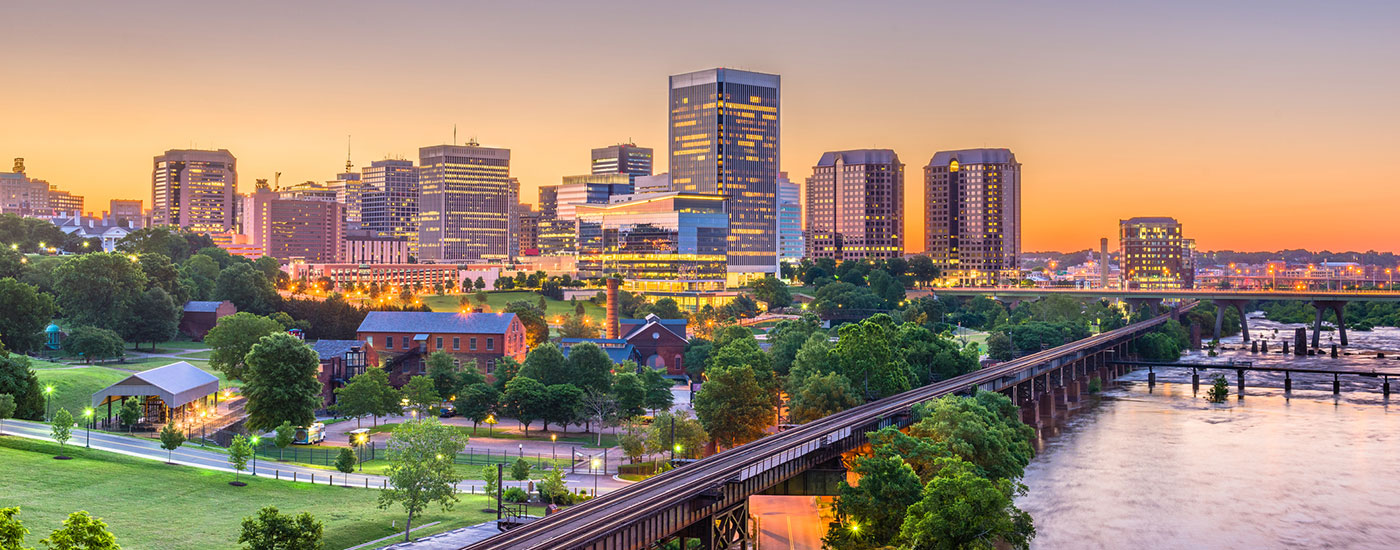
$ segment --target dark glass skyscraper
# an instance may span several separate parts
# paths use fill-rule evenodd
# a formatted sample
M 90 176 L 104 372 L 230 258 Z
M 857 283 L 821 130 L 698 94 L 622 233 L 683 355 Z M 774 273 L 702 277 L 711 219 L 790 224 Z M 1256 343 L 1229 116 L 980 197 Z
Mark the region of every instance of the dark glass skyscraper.
M 776 273 L 778 264 L 777 213 L 777 180 L 779 169 L 780 77 L 776 75 L 720 68 L 672 76 L 669 83 L 670 105 L 669 127 L 670 173 L 675 191 L 723 195 L 729 200 L 726 207 L 729 220 L 728 251 L 728 284 L 735 285 L 765 273 Z
M 418 212 L 418 172 L 411 160 L 388 159 L 373 162 L 362 170 L 362 197 L 361 226 L 377 236 L 408 239 L 410 254 L 417 256 L 418 232 L 417 220 Z
M 651 148 L 639 147 L 633 143 L 625 143 L 602 148 L 596 148 L 591 150 L 591 173 L 596 175 L 601 174 L 628 174 L 630 183 L 634 183 L 637 176 L 652 176 L 653 162 L 653 152 Z

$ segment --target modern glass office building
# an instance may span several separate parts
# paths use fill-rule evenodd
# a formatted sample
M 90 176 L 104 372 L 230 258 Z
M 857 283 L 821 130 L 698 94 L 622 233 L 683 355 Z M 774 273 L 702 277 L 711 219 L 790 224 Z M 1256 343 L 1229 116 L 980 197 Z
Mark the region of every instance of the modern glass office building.
M 798 263 L 805 255 L 805 249 L 800 192 L 800 187 L 788 179 L 785 172 L 778 179 L 779 226 L 779 261 L 790 263 Z
M 725 198 L 717 195 L 672 192 L 643 195 L 632 200 L 602 205 L 586 204 L 577 206 L 578 269 L 580 277 L 599 277 L 620 273 L 628 290 L 652 293 L 671 293 L 683 307 L 696 308 L 697 300 L 685 293 L 708 292 L 723 290 L 727 273 L 725 247 L 728 231 Z
M 602 148 L 596 148 L 591 150 L 591 174 L 625 174 L 629 176 L 629 183 L 634 182 L 637 176 L 651 176 L 653 166 L 653 149 L 638 146 L 630 142 Z
M 485 147 L 471 142 L 466 145 L 441 145 L 421 148 L 419 168 L 419 259 L 424 262 L 437 263 L 472 261 L 509 261 L 516 247 L 511 229 L 512 212 L 518 200 L 517 184 L 509 175 L 510 149 Z
M 410 255 L 417 255 L 418 245 L 418 172 L 412 161 L 397 159 L 388 159 L 373 162 L 361 171 L 362 195 L 361 224 L 363 228 L 378 236 L 403 238 L 408 240 Z
M 670 76 L 669 127 L 670 173 L 674 191 L 720 195 L 728 198 L 727 213 L 729 218 L 728 255 L 728 284 L 738 285 L 767 273 L 776 273 L 778 264 L 778 219 L 777 181 L 779 169 L 780 77 L 776 75 L 721 68 Z

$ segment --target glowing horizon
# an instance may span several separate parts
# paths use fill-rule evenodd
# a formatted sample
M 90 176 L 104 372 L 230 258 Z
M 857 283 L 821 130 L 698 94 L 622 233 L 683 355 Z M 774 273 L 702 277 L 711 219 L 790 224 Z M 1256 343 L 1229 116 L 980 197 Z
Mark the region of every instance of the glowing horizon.
M 535 204 L 537 188 L 589 170 L 589 149 L 627 141 L 656 150 L 656 172 L 666 171 L 666 77 L 719 65 L 775 73 L 783 76 L 781 167 L 801 184 L 824 151 L 874 147 L 894 149 L 906 166 L 906 251 L 922 251 L 922 168 L 939 149 L 1009 147 L 1023 165 L 1023 250 L 1095 250 L 1101 236 L 1116 242 L 1117 220 L 1140 216 L 1175 216 L 1202 250 L 1400 250 L 1400 230 L 1378 210 L 1400 201 L 1394 174 L 1400 171 L 1400 106 L 1392 99 L 1400 74 L 1385 69 L 1400 55 L 1400 37 L 1390 31 L 1400 6 L 1384 3 L 1179 3 L 1139 6 L 1086 2 L 1039 5 L 988 3 L 928 6 L 922 3 L 710 3 L 702 10 L 640 2 L 486 5 L 428 2 L 391 6 L 366 2 L 256 3 L 234 6 L 92 2 L 83 7 L 31 4 L 8 7 L 7 41 L 19 55 L 6 58 L 5 115 L 0 141 L 0 171 L 15 157 L 25 157 L 28 174 L 85 197 L 85 210 L 100 213 L 113 198 L 139 199 L 150 209 L 151 158 L 171 148 L 228 148 L 239 160 L 240 193 L 282 171 L 281 184 L 332 180 L 344 167 L 348 134 L 356 169 L 390 156 L 417 161 L 419 147 L 470 139 L 512 150 L 511 174 L 522 181 L 522 202 Z

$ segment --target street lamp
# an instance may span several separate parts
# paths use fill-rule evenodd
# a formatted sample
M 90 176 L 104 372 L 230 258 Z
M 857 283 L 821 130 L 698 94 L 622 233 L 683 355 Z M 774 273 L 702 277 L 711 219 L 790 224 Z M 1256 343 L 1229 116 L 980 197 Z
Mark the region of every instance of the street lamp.
M 552 463 L 557 461 L 557 454 L 555 450 L 556 446 L 557 438 L 557 434 L 551 434 L 551 445 Z
M 594 491 L 593 496 L 596 498 L 598 494 L 598 476 L 596 473 L 594 476 Z M 595 456 L 592 460 L 591 464 L 593 469 L 597 469 L 599 465 L 599 459 Z
M 44 389 L 46 412 L 46 419 L 50 421 L 52 420 L 50 412 L 50 397 L 54 390 L 54 387 L 51 385 L 47 385 Z
M 254 435 L 251 440 L 253 447 L 252 457 L 253 461 L 252 475 L 255 476 L 257 475 L 256 470 L 256 466 L 257 446 L 261 437 Z
M 94 410 L 91 408 L 85 408 L 83 415 L 86 420 L 86 436 L 85 447 L 90 449 L 90 437 L 92 421 Z
M 361 433 L 356 438 L 355 445 L 357 449 L 357 455 L 358 459 L 359 471 L 363 471 L 362 463 L 363 463 L 362 449 L 368 438 L 368 434 Z
M 522 444 L 518 444 L 519 456 L 521 458 L 523 458 L 523 442 Z

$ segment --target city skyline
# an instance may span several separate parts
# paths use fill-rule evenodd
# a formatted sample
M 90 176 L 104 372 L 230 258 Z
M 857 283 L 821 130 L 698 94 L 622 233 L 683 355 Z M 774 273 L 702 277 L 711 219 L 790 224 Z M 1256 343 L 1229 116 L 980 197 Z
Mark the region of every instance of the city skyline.
M 804 175 L 824 151 L 871 147 L 895 149 L 910 166 L 923 166 L 936 150 L 1009 147 L 1026 166 L 1024 250 L 1082 250 L 1115 233 L 1117 219 L 1138 216 L 1173 216 L 1192 227 L 1202 250 L 1354 249 L 1398 250 L 1397 231 L 1383 218 L 1345 214 L 1365 203 L 1400 200 L 1400 187 L 1387 184 L 1400 162 L 1387 153 L 1399 146 L 1400 109 L 1388 97 L 1400 76 L 1373 69 L 1394 58 L 1398 40 L 1385 35 L 1397 6 L 1356 2 L 1329 6 L 1325 21 L 1304 4 L 1121 6 L 920 6 L 903 3 L 832 19 L 830 5 L 775 4 L 750 7 L 752 18 L 686 12 L 697 28 L 721 20 L 756 40 L 694 51 L 669 41 L 668 22 L 679 8 L 644 5 L 598 14 L 586 6 L 553 5 L 547 18 L 522 5 L 473 11 L 472 38 L 453 31 L 466 9 L 426 21 L 413 10 L 388 11 L 361 3 L 190 9 L 178 14 L 152 6 L 95 4 L 72 13 L 37 4 L 12 8 L 15 44 L 40 44 L 6 63 L 21 84 L 6 89 L 7 102 L 26 106 L 8 113 L 0 158 L 25 157 L 30 174 L 86 198 L 89 211 L 114 199 L 147 199 L 151 157 L 171 148 L 228 148 L 239 160 L 240 192 L 250 192 L 253 181 L 282 171 L 284 181 L 331 180 L 344 164 L 346 134 L 356 169 L 387 156 L 414 159 L 418 147 L 470 138 L 514 151 L 513 170 L 527 199 L 565 175 L 587 173 L 590 148 L 629 141 L 664 152 L 667 108 L 662 91 L 667 76 L 718 66 L 781 74 L 785 84 L 781 170 Z M 428 48 L 494 51 L 469 70 L 426 73 L 418 53 Z M 922 249 L 923 197 L 919 186 L 906 185 L 907 251 Z M 587 61 L 613 50 L 630 51 L 626 70 L 589 72 Z M 325 82 L 351 77 L 360 82 L 381 71 L 418 75 L 373 86 L 327 87 Z M 213 14 L 234 29 L 227 38 L 205 39 L 203 27 L 178 24 Z M 606 36 L 586 32 L 589 22 L 625 17 L 629 32 Z M 392 29 L 393 39 L 361 45 L 353 38 L 376 23 Z M 1325 224 L 1293 223 L 1301 203 L 1330 217 Z M 960 24 L 930 36 L 919 21 L 953 18 Z M 834 124 L 824 113 L 837 104 L 861 124 Z M 222 77 L 201 82 L 199 61 L 217 62 Z M 168 29 L 160 40 L 140 30 L 154 21 Z M 168 43 L 197 40 L 199 47 L 169 52 Z M 653 172 L 669 171 L 667 155 L 658 155 Z M 977 22 L 986 10 L 997 10 L 995 21 Z M 542 84 L 554 79 L 575 83 L 567 88 Z M 151 67 L 160 67 L 167 78 L 149 78 Z M 827 40 L 838 27 L 849 40 Z M 962 63 L 973 52 L 986 64 Z M 834 63 L 847 77 L 829 78 Z M 1342 186 L 1348 194 L 1320 194 Z M 978 37 L 997 30 L 994 42 Z

